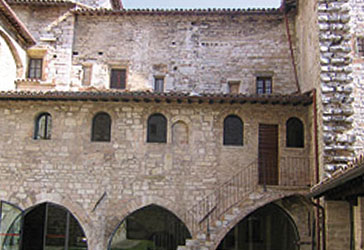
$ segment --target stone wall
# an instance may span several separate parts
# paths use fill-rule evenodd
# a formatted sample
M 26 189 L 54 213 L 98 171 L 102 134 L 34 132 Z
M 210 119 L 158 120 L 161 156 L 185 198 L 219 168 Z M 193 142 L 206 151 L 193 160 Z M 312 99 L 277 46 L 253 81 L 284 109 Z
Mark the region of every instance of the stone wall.
M 364 37 L 364 33 L 363 31 L 364 25 L 364 21 L 362 17 L 364 5 L 364 1 L 358 0 L 349 0 L 350 8 L 350 13 L 351 19 L 350 24 L 352 37 L 351 40 L 353 63 L 353 87 L 352 85 L 354 100 L 353 107 L 354 111 L 353 120 L 353 125 L 356 137 L 355 150 L 357 155 L 364 152 L 363 150 L 364 140 L 364 104 L 362 98 L 364 95 L 364 80 L 363 76 L 364 66 L 364 62 L 363 57 L 360 56 L 358 50 L 357 38 L 361 38 Z
M 300 83 L 299 81 L 302 92 L 305 92 L 317 87 L 317 86 L 320 81 L 320 62 L 319 39 L 318 35 L 319 33 L 318 27 L 317 12 L 317 7 L 318 5 L 317 0 L 312 0 L 310 1 L 298 1 L 299 7 L 298 5 L 295 21 L 295 29 L 297 53 L 297 66 L 299 77 Z
M 110 69 L 114 67 L 127 68 L 127 90 L 153 90 L 153 76 L 165 76 L 166 91 L 228 92 L 228 80 L 241 81 L 240 93 L 256 93 L 255 81 L 257 76 L 273 76 L 273 93 L 291 93 L 297 91 L 295 83 L 288 41 L 283 18 L 280 14 L 249 15 L 245 14 L 228 14 L 218 15 L 213 13 L 209 15 L 182 15 L 178 14 L 144 15 L 135 14 L 129 15 L 110 15 L 106 14 L 96 15 L 77 15 L 74 50 L 78 54 L 73 56 L 74 72 L 72 76 L 72 84 L 82 87 L 82 66 L 86 64 L 92 66 L 92 76 L 91 85 L 98 88 L 109 88 Z
M 43 59 L 43 76 L 41 80 L 42 83 L 56 83 L 56 89 L 69 89 L 72 60 L 71 62 L 74 28 L 74 16 L 69 11 L 71 6 L 43 6 L 13 5 L 12 7 L 22 22 L 26 24 L 26 26 L 37 41 L 37 45 L 32 48 L 33 50 L 43 50 L 41 56 Z
M 307 107 L 248 104 L 244 105 L 174 104 L 143 104 L 75 102 L 0 102 L 0 111 L 2 115 L 0 126 L 2 137 L 0 144 L 0 199 L 14 203 L 24 209 L 43 201 L 55 202 L 68 208 L 80 221 L 91 244 L 90 249 L 104 249 L 94 247 L 106 242 L 117 225 L 127 214 L 145 205 L 153 203 L 169 209 L 178 216 L 221 183 L 232 176 L 235 172 L 257 159 L 258 123 L 279 124 L 279 137 L 280 157 L 310 157 L 311 138 L 310 134 L 311 124 L 307 117 L 310 111 Z M 244 146 L 222 146 L 223 120 L 229 114 L 239 115 L 244 122 Z M 168 121 L 168 138 L 166 144 L 146 143 L 146 121 L 149 115 L 158 112 L 165 115 Z M 285 123 L 290 116 L 299 117 L 305 125 L 305 149 L 285 149 Z M 112 118 L 111 142 L 91 142 L 90 137 L 92 116 L 100 111 L 108 112 Z M 34 120 L 40 112 L 48 112 L 53 116 L 52 135 L 51 140 L 33 140 Z M 172 142 L 172 126 L 179 121 L 184 122 L 188 127 L 188 144 L 176 145 L 179 141 Z M 291 172 L 294 176 L 286 177 L 294 179 L 296 174 Z M 105 192 L 106 196 L 98 202 Z M 278 188 L 275 193 L 281 193 Z
M 353 98 L 351 94 L 353 89 L 351 85 L 352 81 L 351 72 L 352 72 L 351 63 L 350 28 L 349 24 L 350 18 L 348 1 L 323 0 L 319 0 L 318 11 L 318 19 L 320 32 L 319 37 L 320 41 L 321 83 L 321 95 L 320 99 L 323 106 L 322 116 L 323 126 L 323 136 L 324 148 L 323 152 L 324 162 L 324 170 L 329 173 L 341 167 L 345 167 L 347 162 L 353 159 L 354 152 L 353 144 L 355 139 L 352 129 L 353 118 L 350 116 L 354 113 L 352 106 Z

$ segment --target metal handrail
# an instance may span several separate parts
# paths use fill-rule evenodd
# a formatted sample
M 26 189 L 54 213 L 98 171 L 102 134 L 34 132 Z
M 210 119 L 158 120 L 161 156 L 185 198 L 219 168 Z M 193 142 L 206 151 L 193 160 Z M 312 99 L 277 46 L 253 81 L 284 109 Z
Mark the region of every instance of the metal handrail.
M 196 204 L 186 211 L 185 216 L 185 222 L 190 225 L 192 234 L 205 231 L 208 237 L 210 232 L 210 226 L 211 222 L 221 218 L 221 216 L 246 197 L 257 189 L 260 186 L 257 184 L 263 185 L 263 190 L 266 191 L 266 185 L 272 185 L 266 181 L 270 178 L 265 171 L 261 171 L 261 176 L 259 176 L 259 168 L 265 168 L 269 165 L 273 164 L 270 160 L 262 162 L 257 159 L 244 167 L 236 173 L 228 180 L 222 184 L 211 193 L 206 196 Z M 274 185 L 284 186 L 291 185 L 293 186 L 310 185 L 310 178 L 309 173 L 310 161 L 310 157 L 281 157 L 279 163 L 280 167 L 285 168 L 290 167 L 290 173 L 286 169 L 283 171 L 288 173 L 287 177 L 280 175 L 275 177 L 280 181 Z
M 215 190 L 189 209 L 185 215 L 185 221 L 191 226 L 191 230 L 194 234 L 199 230 L 205 230 L 208 235 L 210 231 L 210 222 L 219 218 L 227 211 L 240 201 L 248 194 L 254 191 L 258 183 L 258 161 L 256 160 L 242 169 L 221 185 Z

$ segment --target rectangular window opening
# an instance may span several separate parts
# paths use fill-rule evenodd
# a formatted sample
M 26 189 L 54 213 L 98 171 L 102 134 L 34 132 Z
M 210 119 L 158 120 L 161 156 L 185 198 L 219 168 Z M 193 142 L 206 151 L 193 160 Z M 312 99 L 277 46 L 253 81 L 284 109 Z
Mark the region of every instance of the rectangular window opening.
M 83 66 L 83 76 L 82 83 L 84 86 L 88 86 L 92 83 L 91 82 L 92 66 L 90 65 L 86 65 L 88 66 Z
M 28 65 L 28 70 L 27 77 L 33 79 L 41 79 L 42 77 L 42 73 L 43 59 L 41 58 L 29 58 Z
M 259 94 L 271 94 L 272 92 L 272 77 L 257 77 L 256 84 L 256 93 Z
M 115 89 L 125 89 L 126 87 L 126 69 L 111 69 L 111 73 L 110 88 Z
M 164 78 L 162 77 L 155 77 L 154 80 L 154 91 L 157 92 L 163 92 L 164 90 Z
M 240 90 L 240 81 L 229 81 L 228 83 L 229 89 L 229 93 L 234 94 L 239 94 Z

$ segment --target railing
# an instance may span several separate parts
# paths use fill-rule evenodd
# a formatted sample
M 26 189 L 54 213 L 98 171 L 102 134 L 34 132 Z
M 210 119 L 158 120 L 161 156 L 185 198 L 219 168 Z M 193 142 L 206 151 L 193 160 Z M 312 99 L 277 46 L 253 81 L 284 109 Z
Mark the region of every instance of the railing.
M 217 220 L 231 208 L 257 189 L 259 184 L 263 186 L 265 191 L 267 185 L 292 186 L 310 186 L 310 158 L 306 157 L 281 157 L 279 163 L 275 160 L 265 157 L 265 159 L 256 160 L 243 168 L 230 179 L 224 183 L 210 194 L 206 196 L 185 213 L 185 221 L 191 228 L 191 233 L 194 234 L 199 231 L 205 231 L 209 236 L 210 230 L 210 223 Z
M 223 214 L 236 204 L 243 199 L 243 197 L 252 192 L 257 187 L 258 179 L 258 164 L 256 160 L 241 170 L 230 179 L 224 183 L 213 192 L 205 197 L 186 212 L 184 219 L 191 228 L 192 234 L 200 230 L 201 231 L 206 230 L 209 235 L 210 223 L 221 217 Z

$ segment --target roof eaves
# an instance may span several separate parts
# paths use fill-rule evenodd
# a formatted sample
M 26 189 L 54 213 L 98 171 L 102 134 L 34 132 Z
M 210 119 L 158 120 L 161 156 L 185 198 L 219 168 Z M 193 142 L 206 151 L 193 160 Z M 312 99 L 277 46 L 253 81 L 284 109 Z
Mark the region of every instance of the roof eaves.
M 3 12 L 4 16 L 7 20 L 19 34 L 21 37 L 22 42 L 25 47 L 29 47 L 35 44 L 37 42 L 25 26 L 16 15 L 14 11 L 11 8 L 5 1 L 6 0 L 0 0 L 0 11 Z
M 112 10 L 103 8 L 91 9 L 84 9 L 80 8 L 72 11 L 77 14 L 90 15 L 209 15 L 213 14 L 220 15 L 229 15 L 233 14 L 238 15 L 272 15 L 283 14 L 279 8 L 255 9 L 257 8 L 239 9 L 233 9 L 225 8 L 221 9 L 217 8 L 199 9 L 130 9 Z
M 349 163 L 347 168 L 345 169 L 340 169 L 333 173 L 332 176 L 324 180 L 323 181 L 312 188 L 310 193 L 308 196 L 311 198 L 317 198 L 322 196 L 329 191 L 346 183 L 347 182 L 352 180 L 360 176 L 364 175 L 364 157 L 362 154 L 360 157 L 356 158 L 353 162 Z
M 246 95 L 240 94 L 236 95 L 230 94 L 200 94 L 192 93 L 170 92 L 165 92 L 161 93 L 144 91 L 145 92 L 133 92 L 113 90 L 109 90 L 107 91 L 47 91 L 43 92 L 27 91 L 16 91 L 0 92 L 0 101 L 9 100 L 25 101 L 30 100 L 59 100 L 70 101 L 74 100 L 85 101 L 89 100 L 98 101 L 111 101 L 134 100 L 148 102 L 152 101 L 159 102 L 164 101 L 168 103 L 175 101 L 179 103 L 187 102 L 188 103 L 196 103 L 200 104 L 205 103 L 214 104 L 212 103 L 227 104 L 242 104 L 249 103 L 253 104 L 292 105 L 307 105 L 312 104 L 312 95 L 310 92 L 300 95 Z

